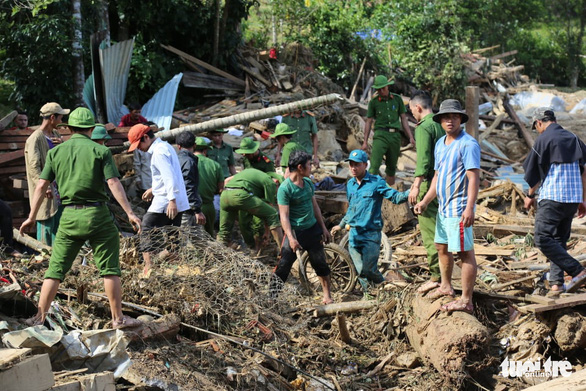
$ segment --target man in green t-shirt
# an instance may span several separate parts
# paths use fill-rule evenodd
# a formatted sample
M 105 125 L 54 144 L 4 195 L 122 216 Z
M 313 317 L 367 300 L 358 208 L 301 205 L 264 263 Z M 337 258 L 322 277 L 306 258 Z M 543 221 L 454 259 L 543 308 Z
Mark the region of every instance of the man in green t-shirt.
M 331 240 L 331 236 L 324 223 L 321 212 L 314 195 L 314 185 L 308 177 L 311 173 L 311 156 L 303 151 L 294 151 L 289 158 L 289 169 L 290 175 L 279 188 L 277 197 L 281 222 L 285 236 L 281 250 L 281 257 L 274 273 L 284 283 L 287 279 L 293 264 L 297 258 L 296 250 L 306 250 L 309 256 L 309 260 L 322 285 L 324 304 L 329 304 L 333 302 L 330 290 L 331 283 L 330 278 L 330 269 L 326 261 L 322 239 L 327 243 Z
M 224 129 L 215 129 L 208 133 L 209 137 L 212 141 L 211 148 L 208 152 L 208 157 L 219 163 L 223 171 L 224 179 L 232 175 L 236 174 L 235 164 L 233 152 L 233 148 L 224 142 L 223 139 L 224 134 L 228 132 Z
M 384 155 L 386 166 L 386 182 L 390 185 L 395 184 L 395 173 L 401 145 L 400 132 L 401 128 L 408 138 L 411 144 L 415 144 L 415 141 L 410 130 L 406 114 L 406 109 L 401 96 L 390 92 L 388 86 L 394 84 L 394 81 L 388 81 L 384 75 L 378 75 L 375 79 L 373 87 L 377 91 L 369 103 L 367 114 L 367 118 L 364 129 L 364 139 L 362 149 L 368 152 L 368 142 L 371 130 L 374 122 L 374 133 L 372 151 L 370 157 L 371 164 L 369 172 L 374 175 L 379 175 L 379 171 Z
M 259 150 L 260 142 L 259 142 L 247 137 L 242 139 L 240 144 L 240 148 L 234 151 L 244 156 L 243 164 L 245 169 L 248 168 L 253 168 L 257 169 L 266 173 L 271 172 L 275 172 L 275 167 L 273 161 Z
M 318 129 L 314 114 L 308 111 L 297 110 L 290 114 L 284 114 L 281 121 L 287 125 L 296 132 L 291 139 L 301 145 L 307 153 L 313 156 L 312 163 L 317 167 L 319 167 L 319 159 L 317 154 L 319 145 L 317 133 Z
M 415 178 L 409 194 L 409 201 L 411 205 L 415 205 L 421 201 L 427 192 L 434 175 L 434 152 L 436 142 L 446 134 L 440 124 L 433 120 L 432 99 L 425 91 L 417 91 L 411 98 L 409 105 L 411 112 L 418 123 L 415 129 L 415 135 L 417 155 L 416 169 L 414 174 Z M 429 268 L 431 275 L 430 280 L 417 289 L 417 293 L 425 293 L 440 286 L 441 276 L 439 264 L 438 252 L 435 246 L 435 234 L 436 218 L 438 210 L 438 203 L 437 198 L 430 202 L 425 211 L 417 216 L 423 243 L 427 253 Z
M 289 157 L 293 151 L 303 151 L 303 147 L 295 141 L 292 141 L 292 136 L 297 132 L 291 128 L 286 124 L 282 123 L 277 125 L 274 133 L 269 137 L 275 138 L 278 143 L 278 147 L 281 151 L 281 156 L 279 164 L 282 168 L 284 173 L 284 177 L 287 178 L 289 174 L 289 170 L 288 165 Z
M 124 210 L 133 226 L 140 233 L 141 221 L 133 212 L 118 178 L 119 174 L 109 149 L 90 140 L 91 133 L 96 124 L 92 113 L 87 108 L 78 108 L 70 113 L 68 125 L 73 134 L 70 139 L 50 150 L 37 187 L 33 195 L 31 210 L 28 218 L 20 227 L 21 234 L 35 223 L 36 216 L 49 184 L 55 180 L 59 183 L 59 191 L 64 209 L 53 247 L 48 269 L 41 290 L 37 315 L 26 321 L 30 326 L 43 324 L 61 282 L 70 268 L 81 247 L 87 239 L 92 247 L 95 263 L 104 281 L 105 292 L 109 300 L 113 328 L 134 327 L 142 322 L 122 314 L 121 303 L 121 290 L 119 256 L 119 233 L 111 217 L 106 204 L 108 200 L 104 186 L 105 180 L 113 195 Z
M 207 152 L 211 146 L 202 138 L 198 137 L 195 139 L 194 153 L 198 158 L 199 184 L 198 190 L 202 201 L 201 209 L 206 218 L 205 229 L 213 238 L 215 236 L 214 227 L 216 219 L 216 211 L 214 207 L 214 196 L 221 193 L 224 187 L 224 180 L 222 168 L 217 162 L 207 157 Z
M 283 234 L 276 209 L 271 205 L 276 205 L 276 184 L 268 174 L 253 168 L 244 170 L 230 178 L 226 183 L 220 198 L 220 222 L 217 240 L 229 244 L 235 220 L 238 218 L 241 232 L 249 231 L 251 227 L 246 225 L 247 215 L 253 215 L 265 221 L 273 236 L 276 243 L 280 246 Z

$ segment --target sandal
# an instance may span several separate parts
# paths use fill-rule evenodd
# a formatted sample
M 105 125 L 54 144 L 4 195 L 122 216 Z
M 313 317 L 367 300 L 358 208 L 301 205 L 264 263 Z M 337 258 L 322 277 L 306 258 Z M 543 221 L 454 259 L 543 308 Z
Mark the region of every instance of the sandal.
M 32 327 L 42 325 L 44 325 L 44 319 L 38 315 L 36 315 L 32 317 L 25 320 L 24 322 L 27 326 Z
M 452 297 L 454 296 L 455 292 L 452 290 L 448 292 L 442 291 L 440 287 L 438 287 L 426 295 L 425 298 L 433 300 L 443 297 L 449 296 Z
M 420 294 L 424 294 L 432 290 L 440 287 L 440 282 L 436 281 L 429 280 L 423 284 L 418 288 L 416 292 Z
M 586 271 L 583 271 L 578 275 L 573 278 L 572 279 L 569 283 L 565 284 L 565 291 L 568 293 L 573 293 L 579 289 L 585 282 L 586 284 Z
M 441 306 L 441 310 L 449 313 L 452 312 L 458 311 L 465 312 L 471 314 L 473 314 L 474 308 L 473 304 L 470 302 L 466 303 L 464 302 L 460 299 L 458 299 Z

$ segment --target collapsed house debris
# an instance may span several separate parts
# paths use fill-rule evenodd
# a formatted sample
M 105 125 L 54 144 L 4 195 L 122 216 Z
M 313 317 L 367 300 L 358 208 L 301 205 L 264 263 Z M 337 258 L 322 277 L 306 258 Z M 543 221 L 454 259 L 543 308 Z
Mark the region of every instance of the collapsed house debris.
M 524 185 L 521 164 L 535 135 L 530 131 L 531 99 L 541 98 L 539 89 L 520 73 L 523 66 L 503 61 L 516 53 L 506 53 L 485 57 L 479 51 L 469 54 L 469 83 L 480 87 L 478 138 L 482 148 L 481 180 L 475 223 L 475 248 L 479 271 L 476 283 L 474 315 L 459 313 L 450 315 L 437 311 L 443 299 L 432 300 L 416 295 L 415 288 L 428 274 L 426 254 L 410 207 L 383 202 L 384 231 L 390 240 L 381 265 L 394 273 L 393 281 L 371 290 L 365 298 L 360 290 L 334 293 L 335 305 L 321 306 L 313 291 L 307 292 L 297 271 L 276 295 L 271 290 L 271 272 L 276 260 L 270 247 L 259 254 L 225 248 L 199 229 L 159 230 L 123 239 L 121 251 L 125 311 L 142 318 L 144 325 L 138 330 L 101 333 L 100 329 L 109 327 L 109 309 L 89 250 L 84 248 L 62 286 L 48 316 L 49 327 L 26 328 L 19 320 L 35 312 L 32 298 L 38 293 L 51 249 L 26 236 L 15 235 L 17 241 L 38 252 L 21 260 L 7 258 L 0 261 L 0 334 L 7 349 L 0 349 L 0 385 L 20 384 L 31 390 L 74 390 L 149 389 L 215 390 L 222 389 L 288 390 L 479 389 L 519 390 L 542 382 L 541 387 L 561 381 L 566 390 L 584 380 L 584 351 L 585 293 L 549 298 L 543 295 L 549 263 L 534 246 L 532 236 L 534 221 L 522 208 Z M 341 97 L 343 91 L 311 68 L 310 54 L 298 44 L 282 54 L 278 62 L 250 49 L 242 53 L 243 78 L 232 75 L 168 46 L 192 70 L 183 77 L 184 85 L 213 90 L 222 97 L 209 104 L 175 111 L 171 127 L 158 133 L 169 140 L 182 130 L 204 135 L 206 130 L 224 126 L 233 130 L 225 140 L 236 147 L 243 137 L 256 137 L 267 156 L 275 156 L 276 145 L 263 137 L 275 124 L 267 119 L 301 108 L 311 109 L 318 121 L 321 167 L 314 172 L 316 182 L 327 177 L 342 185 L 348 176 L 348 165 L 340 162 L 349 151 L 362 145 L 369 77 L 364 77 L 350 100 Z M 17 228 L 28 212 L 23 149 L 27 134 L 2 131 L 0 135 L 0 183 L 11 199 Z M 574 372 L 571 377 L 545 382 L 552 377 L 505 377 L 499 374 L 503 360 L 518 361 L 569 360 Z M 128 128 L 108 129 L 126 190 L 131 195 L 134 175 L 131 155 L 123 154 Z M 316 193 L 328 226 L 338 222 L 348 206 L 344 191 L 321 190 Z M 143 279 L 138 243 L 145 239 L 161 250 L 169 248 L 176 256 L 159 259 L 151 276 Z M 581 99 L 564 96 L 564 111 L 557 117 L 562 125 L 584 137 L 585 116 L 569 112 Z M 405 144 L 398 171 L 399 187 L 408 188 L 413 177 L 416 153 Z M 586 226 L 575 220 L 568 250 L 584 264 Z M 110 205 L 124 232 L 129 231 L 120 208 Z M 93 337 L 105 339 L 98 351 L 91 349 Z M 455 266 L 453 283 L 458 290 L 461 270 Z M 87 346 L 84 356 L 70 347 Z M 527 92 L 522 101 L 515 96 Z M 67 128 L 59 130 L 67 138 Z

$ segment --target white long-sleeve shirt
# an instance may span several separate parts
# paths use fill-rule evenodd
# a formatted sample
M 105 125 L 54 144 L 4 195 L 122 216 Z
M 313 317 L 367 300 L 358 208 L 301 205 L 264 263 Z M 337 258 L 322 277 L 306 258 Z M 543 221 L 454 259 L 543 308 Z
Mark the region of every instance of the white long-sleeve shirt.
M 176 152 L 170 144 L 158 138 L 156 138 L 147 151 L 151 154 L 151 164 L 152 182 L 153 200 L 147 212 L 158 213 L 165 213 L 168 203 L 172 200 L 176 200 L 178 212 L 182 212 L 190 209 L 189 205 L 181 169 Z

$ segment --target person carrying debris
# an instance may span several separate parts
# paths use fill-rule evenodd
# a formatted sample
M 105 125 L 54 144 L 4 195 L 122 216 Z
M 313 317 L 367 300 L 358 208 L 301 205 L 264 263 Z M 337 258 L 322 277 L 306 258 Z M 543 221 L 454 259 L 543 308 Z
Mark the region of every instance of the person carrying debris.
M 441 125 L 433 120 L 432 100 L 428 93 L 422 91 L 418 91 L 411 96 L 409 107 L 414 117 L 418 122 L 415 129 L 415 134 L 417 157 L 414 183 L 411 187 L 409 195 L 409 204 L 415 205 L 422 200 L 429 189 L 430 183 L 434 175 L 434 151 L 437 141 L 445 135 Z M 429 268 L 431 275 L 430 280 L 417 289 L 417 293 L 425 293 L 440 286 L 441 275 L 440 271 L 438 253 L 434 243 L 434 240 L 438 203 L 437 198 L 430 202 L 425 211 L 417 216 L 422 239 L 427 253 Z
M 296 131 L 293 135 L 292 140 L 302 146 L 305 152 L 313 156 L 312 162 L 316 168 L 319 167 L 318 149 L 319 143 L 317 133 L 318 129 L 316 120 L 313 113 L 303 110 L 297 110 L 292 113 L 284 114 L 282 118 L 282 122 L 288 125 L 292 129 Z
M 234 151 L 244 156 L 243 163 L 244 168 L 253 168 L 257 169 L 266 173 L 271 172 L 275 172 L 275 167 L 273 161 L 259 150 L 260 142 L 259 142 L 247 137 L 242 139 L 240 144 L 240 148 Z
M 203 138 L 197 137 L 195 141 L 194 149 L 194 153 L 198 158 L 199 184 L 198 190 L 202 200 L 201 210 L 205 217 L 205 230 L 213 237 L 215 237 L 214 226 L 216 219 L 216 212 L 214 206 L 214 195 L 219 194 L 223 191 L 224 185 L 224 178 L 221 166 L 215 161 L 207 157 L 207 152 L 210 146 Z
M 379 75 L 375 78 L 373 88 L 378 91 L 369 102 L 367 114 L 367 118 L 364 129 L 364 139 L 362 149 L 368 152 L 368 142 L 371 130 L 374 122 L 374 133 L 372 147 L 370 173 L 374 175 L 379 175 L 379 171 L 384 155 L 386 166 L 386 182 L 390 185 L 395 184 L 395 175 L 398 158 L 400 153 L 401 139 L 400 133 L 401 129 L 409 139 L 410 143 L 414 145 L 415 141 L 410 130 L 407 119 L 405 106 L 400 95 L 389 92 L 389 85 L 394 84 L 394 81 L 388 81 L 384 75 Z
M 396 204 L 407 202 L 409 191 L 400 192 L 388 186 L 383 178 L 377 175 L 373 175 L 367 172 L 368 156 L 363 150 L 353 150 L 345 161 L 349 162 L 351 178 L 348 182 L 346 190 L 349 204 L 347 212 L 339 224 L 333 227 L 331 232 L 332 236 L 341 229 L 350 226 L 349 251 L 359 277 L 359 282 L 366 293 L 368 288 L 368 281 L 377 284 L 386 280 L 379 270 L 377 265 L 380 251 L 381 235 L 383 224 L 381 212 L 383 197 Z
M 186 226 L 204 225 L 206 221 L 206 217 L 202 212 L 201 207 L 202 201 L 199 192 L 199 170 L 198 168 L 199 158 L 194 155 L 195 137 L 191 132 L 183 132 L 176 137 L 176 141 L 179 150 L 178 157 L 186 189 L 187 197 L 189 202 L 190 210 L 183 213 L 181 225 Z
M 105 292 L 109 299 L 113 328 L 131 327 L 140 325 L 139 320 L 123 315 L 121 307 L 121 292 L 119 254 L 119 233 L 112 219 L 106 203 L 108 199 L 104 187 L 105 180 L 115 198 L 126 213 L 132 226 L 140 233 L 141 220 L 134 214 L 119 179 L 119 174 L 109 149 L 90 140 L 91 131 L 96 125 L 93 115 L 87 108 L 78 108 L 71 112 L 68 125 L 72 133 L 71 138 L 48 152 L 46 163 L 32 198 L 32 206 L 28 218 L 20 227 L 21 234 L 33 225 L 48 187 L 53 180 L 57 180 L 64 209 L 41 290 L 37 314 L 26 322 L 30 326 L 43 324 L 61 282 L 70 268 L 82 245 L 88 240 L 93 251 L 95 264 L 104 280 Z
M 270 137 L 275 138 L 278 143 L 278 147 L 281 151 L 281 155 L 279 165 L 283 168 L 284 177 L 287 178 L 289 174 L 289 164 L 288 164 L 290 155 L 295 151 L 303 151 L 303 147 L 295 141 L 292 141 L 292 135 L 297 132 L 293 129 L 291 129 L 286 123 L 281 123 L 276 126 L 275 131 Z
M 277 196 L 281 223 L 285 236 L 281 250 L 281 257 L 275 271 L 275 275 L 284 283 L 288 278 L 291 268 L 297 258 L 296 251 L 301 250 L 306 250 L 309 256 L 309 260 L 320 281 L 323 292 L 323 304 L 333 303 L 330 288 L 331 284 L 330 269 L 326 261 L 322 240 L 327 243 L 331 241 L 331 236 L 325 225 L 321 212 L 314 195 L 314 187 L 309 177 L 311 173 L 311 156 L 304 151 L 294 151 L 288 159 L 290 175 L 279 188 Z
M 276 184 L 271 176 L 257 169 L 249 168 L 231 177 L 226 184 L 220 198 L 220 218 L 219 231 L 217 235 L 217 240 L 227 245 L 230 243 L 234 222 L 238 217 L 241 233 L 250 230 L 250 220 L 247 216 L 253 215 L 266 222 L 276 243 L 280 246 L 283 234 L 276 209 L 272 205 L 276 205 Z
M 461 124 L 467 121 L 468 117 L 457 100 L 449 99 L 441 103 L 439 112 L 433 116 L 433 120 L 441 125 L 446 134 L 436 142 L 434 153 L 435 160 L 434 165 L 435 173 L 428 192 L 414 208 L 415 214 L 422 214 L 437 196 L 439 203 L 435 234 L 435 241 L 438 252 L 441 275 L 441 285 L 426 295 L 429 299 L 436 299 L 443 296 L 455 296 L 451 282 L 454 260 L 452 252 L 457 252 L 462 264 L 462 294 L 460 298 L 442 306 L 441 310 L 449 312 L 456 311 L 473 312 L 472 296 L 477 270 L 474 248 L 473 226 L 475 215 L 475 205 L 479 188 L 480 146 L 476 140 L 461 128 Z
M 130 146 L 127 152 L 131 152 L 138 148 L 144 152 L 151 153 L 152 188 L 145 191 L 142 197 L 143 200 L 152 202 L 143 218 L 142 225 L 142 230 L 146 232 L 154 228 L 169 226 L 179 227 L 181 222 L 183 212 L 190 209 L 182 173 L 177 154 L 171 145 L 165 141 L 155 137 L 153 130 L 149 126 L 142 124 L 137 124 L 130 129 L 128 135 Z M 151 251 L 155 249 L 145 240 L 141 240 L 141 247 L 145 264 L 144 275 L 149 276 L 152 266 Z M 168 250 L 163 250 L 161 256 L 168 256 Z
M 62 122 L 63 116 L 70 113 L 70 109 L 63 109 L 57 102 L 51 102 L 44 105 L 40 111 L 42 122 L 38 129 L 36 130 L 27 138 L 24 149 L 27 179 L 30 195 L 34 194 L 39 182 L 41 173 L 46 164 L 46 157 L 50 149 L 62 142 L 61 137 L 56 130 L 58 124 Z M 48 188 L 37 213 L 37 240 L 50 246 L 55 239 L 59 223 L 61 212 L 59 197 L 56 183 L 52 183 Z M 32 196 L 29 200 L 32 209 Z
M 208 133 L 211 140 L 211 148 L 208 152 L 208 157 L 219 163 L 222 168 L 224 177 L 225 178 L 236 174 L 235 163 L 232 147 L 223 141 L 223 137 L 227 130 L 223 129 L 215 129 Z
M 536 110 L 533 119 L 533 127 L 539 134 L 523 165 L 525 172 L 525 179 L 530 187 L 524 201 L 525 208 L 530 209 L 537 206 L 535 221 L 535 244 L 550 261 L 550 295 L 555 296 L 564 291 L 572 293 L 586 283 L 586 271 L 577 260 L 568 254 L 566 246 L 571 233 L 571 223 L 577 211 L 579 219 L 586 214 L 586 145 L 574 134 L 566 130 L 556 123 L 555 113 L 551 108 L 541 107 Z M 564 286 L 564 272 L 571 276 L 572 280 Z M 539 193 L 536 201 L 537 189 Z

